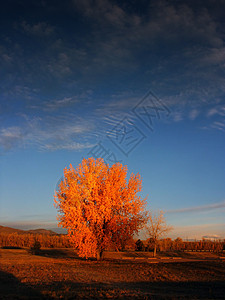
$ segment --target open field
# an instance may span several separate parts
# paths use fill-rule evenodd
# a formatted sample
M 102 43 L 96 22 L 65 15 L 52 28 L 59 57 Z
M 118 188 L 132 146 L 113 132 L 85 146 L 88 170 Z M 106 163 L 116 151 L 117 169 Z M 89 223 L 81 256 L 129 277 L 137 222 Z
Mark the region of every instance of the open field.
M 70 249 L 43 249 L 41 255 L 31 255 L 26 249 L 0 249 L 0 299 L 105 299 L 109 298 L 114 299 L 225 299 L 225 260 L 221 259 L 210 253 L 204 255 L 199 253 L 187 254 L 192 259 L 190 260 L 186 257 L 175 260 L 168 257 L 164 259 L 155 260 L 139 253 L 105 253 L 106 260 L 98 262 L 94 260 L 83 260 L 77 257 L 75 253 Z

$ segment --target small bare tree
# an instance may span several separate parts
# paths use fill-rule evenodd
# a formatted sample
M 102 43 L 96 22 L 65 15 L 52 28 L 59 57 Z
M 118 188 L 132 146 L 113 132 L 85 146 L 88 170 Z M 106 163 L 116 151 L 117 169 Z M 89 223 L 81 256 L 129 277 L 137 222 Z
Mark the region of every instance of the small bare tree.
M 148 221 L 145 227 L 148 237 L 151 238 L 152 241 L 154 245 L 153 257 L 157 256 L 156 255 L 156 251 L 159 238 L 165 235 L 170 231 L 174 228 L 173 227 L 168 225 L 167 224 L 164 216 L 164 212 L 163 211 L 159 211 L 159 213 L 153 213 L 149 212 L 148 219 Z

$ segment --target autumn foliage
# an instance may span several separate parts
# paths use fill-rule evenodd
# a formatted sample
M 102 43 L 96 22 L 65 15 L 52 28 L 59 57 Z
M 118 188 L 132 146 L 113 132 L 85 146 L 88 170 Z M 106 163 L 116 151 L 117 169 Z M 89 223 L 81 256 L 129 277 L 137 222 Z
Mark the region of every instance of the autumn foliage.
M 95 257 L 100 258 L 102 253 L 107 247 L 112 246 L 118 249 L 123 248 L 125 242 L 131 238 L 143 226 L 146 221 L 146 216 L 145 207 L 146 201 L 136 194 L 141 191 L 142 182 L 139 174 L 132 174 L 127 182 L 127 167 L 119 163 L 115 164 L 110 167 L 101 159 L 88 158 L 90 159 L 83 159 L 82 163 L 75 169 L 70 164 L 70 168 L 64 168 L 64 179 L 60 182 L 58 190 L 55 194 L 55 205 L 58 210 L 59 225 L 67 229 L 70 242 L 77 249 L 80 256 L 85 257 Z

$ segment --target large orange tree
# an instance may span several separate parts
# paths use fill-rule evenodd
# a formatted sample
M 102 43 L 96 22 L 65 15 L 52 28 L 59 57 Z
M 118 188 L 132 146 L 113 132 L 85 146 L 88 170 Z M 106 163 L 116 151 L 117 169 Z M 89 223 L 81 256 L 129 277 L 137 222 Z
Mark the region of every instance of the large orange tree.
M 59 185 L 54 197 L 55 205 L 58 211 L 58 215 L 59 225 L 67 229 L 69 238 L 72 245 L 78 249 L 78 254 L 83 257 L 94 257 L 100 259 L 104 250 L 109 246 L 115 246 L 118 250 L 125 239 L 129 239 L 143 227 L 146 221 L 146 213 L 145 209 L 146 201 L 136 194 L 141 191 L 142 186 L 142 182 L 139 174 L 132 174 L 127 181 L 127 167 L 119 163 L 110 166 L 101 159 L 88 158 L 83 160 L 75 170 L 71 164 L 70 167 L 64 169 L 64 176 Z

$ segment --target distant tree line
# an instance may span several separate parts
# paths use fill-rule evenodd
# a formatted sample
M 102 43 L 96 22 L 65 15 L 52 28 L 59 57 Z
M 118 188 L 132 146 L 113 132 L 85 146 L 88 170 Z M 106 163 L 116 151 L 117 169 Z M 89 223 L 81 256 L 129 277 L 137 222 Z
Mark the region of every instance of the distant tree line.
M 42 248 L 69 248 L 70 246 L 69 240 L 67 236 L 62 234 L 61 235 L 35 234 L 31 234 L 5 233 L 0 233 L 0 247 L 13 247 L 30 248 L 34 245 L 35 241 L 39 242 Z
M 30 248 L 34 245 L 36 241 L 40 243 L 41 248 L 72 248 L 68 236 L 63 234 L 50 235 L 46 234 L 32 234 L 4 233 L 0 233 L 0 247 L 11 247 Z M 225 240 L 211 240 L 203 239 L 199 241 L 185 241 L 178 237 L 174 240 L 167 238 L 158 240 L 157 245 L 157 252 L 172 251 L 205 251 L 220 252 L 225 250 Z M 154 252 L 155 243 L 154 239 L 151 238 L 144 241 L 139 239 L 135 241 L 131 239 L 124 245 L 118 249 L 109 248 L 108 250 L 116 250 L 145 251 Z
M 216 240 L 212 241 L 212 240 L 203 239 L 199 241 L 184 241 L 180 238 L 179 237 L 174 240 L 170 238 L 161 239 L 157 241 L 157 251 L 161 252 L 166 251 L 203 251 L 220 252 L 224 250 L 225 250 L 225 240 Z M 154 251 L 155 243 L 154 239 L 151 238 L 145 241 L 140 240 L 140 239 L 136 241 L 135 246 L 135 250 L 138 251 Z

